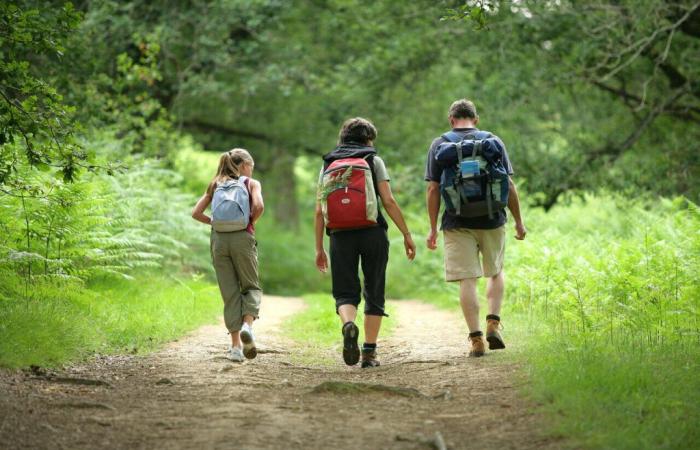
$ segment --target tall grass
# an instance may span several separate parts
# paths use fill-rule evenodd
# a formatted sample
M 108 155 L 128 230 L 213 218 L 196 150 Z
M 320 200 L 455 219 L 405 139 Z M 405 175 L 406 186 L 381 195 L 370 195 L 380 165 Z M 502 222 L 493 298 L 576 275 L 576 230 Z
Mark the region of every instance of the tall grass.
M 30 365 L 56 366 L 96 354 L 139 353 L 151 350 L 161 343 L 171 340 L 204 323 L 211 323 L 221 312 L 221 300 L 216 286 L 197 278 L 174 279 L 162 274 L 144 273 L 133 281 L 110 277 L 93 280 L 87 287 L 72 279 L 59 285 L 53 280 L 42 280 L 33 285 L 32 298 L 18 301 L 24 288 L 20 279 L 3 276 L 3 284 L 0 288 L 0 367 L 25 367 Z M 222 327 L 222 343 L 226 340 L 225 332 Z
M 165 168 L 163 162 L 134 156 L 129 159 L 130 168 L 113 176 L 86 173 L 76 183 L 64 183 L 49 172 L 26 170 L 25 181 L 35 189 L 0 194 L 0 365 L 14 367 L 31 364 L 58 365 L 96 352 L 137 351 L 145 350 L 215 317 L 220 305 L 215 284 L 191 279 L 190 273 L 211 273 L 207 232 L 188 216 L 196 197 L 181 190 L 183 176 Z
M 567 206 L 557 207 L 548 214 L 536 210 L 529 213 L 531 233 L 526 242 L 510 247 L 508 253 L 509 281 L 508 308 L 526 323 L 530 334 L 524 359 L 532 384 L 529 392 L 551 415 L 554 432 L 571 437 L 572 446 L 592 448 L 691 448 L 700 445 L 700 433 L 691 424 L 700 422 L 700 381 L 696 374 L 700 364 L 700 218 L 697 206 L 682 199 L 645 202 L 610 196 L 591 196 Z

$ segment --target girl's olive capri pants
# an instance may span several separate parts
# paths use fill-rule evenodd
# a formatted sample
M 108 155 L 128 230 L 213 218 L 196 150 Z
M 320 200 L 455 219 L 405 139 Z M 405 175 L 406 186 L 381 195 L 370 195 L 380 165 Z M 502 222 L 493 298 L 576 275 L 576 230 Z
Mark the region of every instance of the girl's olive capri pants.
M 258 318 L 259 310 L 262 294 L 259 281 L 258 270 L 257 250 L 255 237 L 245 230 L 230 232 L 219 232 L 212 230 L 211 237 L 211 252 L 218 283 L 224 303 L 224 314 L 225 324 L 230 333 L 240 331 L 243 323 L 243 315 L 249 315 Z

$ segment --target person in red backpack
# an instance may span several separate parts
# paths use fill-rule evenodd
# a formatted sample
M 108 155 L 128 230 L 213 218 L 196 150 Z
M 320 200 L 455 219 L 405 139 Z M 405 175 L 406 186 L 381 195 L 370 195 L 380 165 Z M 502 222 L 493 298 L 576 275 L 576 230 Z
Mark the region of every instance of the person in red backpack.
M 315 262 L 318 269 L 325 273 L 329 266 L 328 256 L 324 248 L 323 237 L 324 229 L 329 236 L 330 244 L 330 264 L 332 280 L 332 290 L 338 314 L 342 323 L 343 349 L 343 359 L 347 365 L 356 365 L 362 356 L 362 368 L 379 366 L 376 349 L 382 318 L 387 315 L 384 310 L 385 300 L 385 278 L 389 252 L 388 225 L 378 205 L 379 198 L 384 209 L 403 235 L 405 252 L 409 260 L 414 260 L 416 248 L 399 206 L 393 196 L 389 183 L 390 179 L 384 162 L 378 155 L 373 145 L 378 132 L 371 122 L 362 118 L 347 119 L 340 130 L 338 144 L 335 150 L 323 157 L 324 163 L 319 180 L 315 220 L 316 254 Z M 365 317 L 364 323 L 365 339 L 361 353 L 358 345 L 359 329 L 354 323 L 360 301 L 361 288 L 357 264 L 361 264 L 364 279 Z

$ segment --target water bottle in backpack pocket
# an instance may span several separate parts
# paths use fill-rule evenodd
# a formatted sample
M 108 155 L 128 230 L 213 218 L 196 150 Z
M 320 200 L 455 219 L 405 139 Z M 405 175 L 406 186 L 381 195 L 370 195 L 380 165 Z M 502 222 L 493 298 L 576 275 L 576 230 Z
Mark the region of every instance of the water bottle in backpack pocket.
M 464 195 L 468 198 L 481 196 L 482 188 L 481 190 L 480 162 L 475 158 L 468 158 L 461 161 L 459 166 L 462 179 L 462 190 Z
M 214 192 L 212 200 L 212 228 L 218 232 L 232 232 L 246 229 L 250 221 L 250 198 L 248 189 L 246 185 L 247 177 L 241 177 L 236 180 L 232 179 L 218 184 Z

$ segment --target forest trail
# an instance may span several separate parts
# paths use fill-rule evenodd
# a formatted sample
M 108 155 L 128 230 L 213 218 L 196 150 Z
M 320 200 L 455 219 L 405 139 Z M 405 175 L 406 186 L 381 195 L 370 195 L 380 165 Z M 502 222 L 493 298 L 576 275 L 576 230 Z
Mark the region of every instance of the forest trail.
M 222 324 L 206 326 L 148 356 L 100 357 L 56 373 L 0 371 L 0 448 L 220 449 L 423 449 L 434 448 L 515 449 L 556 448 L 560 443 L 540 436 L 541 421 L 517 395 L 517 367 L 502 360 L 502 353 L 490 352 L 483 358 L 467 358 L 466 330 L 459 316 L 416 301 L 393 302 L 399 323 L 392 337 L 380 342 L 381 368 L 365 369 L 344 366 L 338 347 L 326 351 L 337 362 L 333 365 L 302 365 L 293 356 L 297 347 L 278 333 L 282 320 L 305 307 L 300 299 L 265 296 L 256 332 L 260 354 L 252 361 L 234 364 L 223 358 L 227 337 Z

